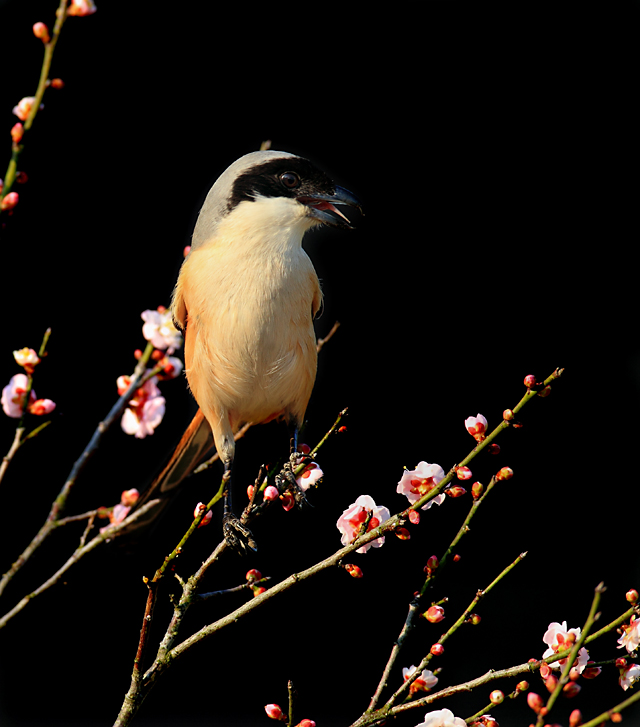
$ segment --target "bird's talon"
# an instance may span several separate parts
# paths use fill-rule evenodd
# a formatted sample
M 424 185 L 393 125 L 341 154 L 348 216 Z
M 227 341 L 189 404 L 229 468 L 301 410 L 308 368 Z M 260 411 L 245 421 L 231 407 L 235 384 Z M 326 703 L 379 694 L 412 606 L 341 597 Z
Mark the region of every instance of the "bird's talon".
M 223 532 L 225 543 L 242 555 L 257 551 L 257 545 L 250 530 L 242 524 L 238 517 L 232 514 L 228 514 L 223 517 Z

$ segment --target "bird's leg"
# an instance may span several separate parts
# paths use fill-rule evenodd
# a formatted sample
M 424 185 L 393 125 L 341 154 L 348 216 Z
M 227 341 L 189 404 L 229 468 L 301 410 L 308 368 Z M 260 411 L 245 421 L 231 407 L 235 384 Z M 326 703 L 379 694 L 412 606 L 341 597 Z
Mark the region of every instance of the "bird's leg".
M 225 469 L 223 477 L 225 484 L 225 488 L 223 494 L 224 501 L 223 518 L 223 532 L 225 541 L 228 545 L 241 554 L 246 554 L 251 551 L 253 552 L 257 551 L 257 545 L 251 532 L 232 511 L 232 476 L 232 460 L 225 461 Z
M 285 489 L 290 490 L 293 495 L 297 505 L 301 507 L 309 504 L 304 492 L 297 483 L 294 471 L 298 463 L 297 441 L 298 435 L 298 426 L 295 424 L 290 427 L 290 454 L 289 461 L 285 463 L 281 472 L 277 477 L 282 485 L 284 485 L 283 479 L 287 482 Z

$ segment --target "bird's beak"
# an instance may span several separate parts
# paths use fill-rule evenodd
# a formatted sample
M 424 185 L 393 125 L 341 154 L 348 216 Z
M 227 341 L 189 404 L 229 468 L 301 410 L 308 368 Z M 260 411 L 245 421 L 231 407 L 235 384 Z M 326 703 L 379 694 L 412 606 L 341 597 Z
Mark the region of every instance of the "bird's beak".
M 353 229 L 349 219 L 333 205 L 342 204 L 357 208 L 364 215 L 360 201 L 348 190 L 337 185 L 333 194 L 313 194 L 298 196 L 296 200 L 308 207 L 308 215 L 313 218 L 321 222 L 332 226 Z

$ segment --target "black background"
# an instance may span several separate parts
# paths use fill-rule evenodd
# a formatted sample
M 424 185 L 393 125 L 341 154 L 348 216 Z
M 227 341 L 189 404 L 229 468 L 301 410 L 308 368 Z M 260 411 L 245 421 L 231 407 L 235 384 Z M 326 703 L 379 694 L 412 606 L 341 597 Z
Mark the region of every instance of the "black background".
M 548 376 L 559 365 L 567 372 L 550 397 L 526 407 L 523 430 L 505 432 L 500 456 L 474 462 L 474 478 L 485 482 L 503 464 L 517 472 L 485 505 L 460 550 L 463 560 L 440 581 L 432 598 L 451 597 L 446 624 L 521 551 L 530 551 L 523 564 L 481 605 L 482 625 L 459 632 L 440 661 L 442 686 L 541 656 L 543 634 L 551 620 L 583 624 L 595 585 L 604 579 L 603 623 L 625 610 L 624 592 L 638 583 L 636 532 L 637 428 L 640 358 L 636 289 L 637 207 L 637 49 L 631 32 L 639 20 L 636 3 L 471 6 L 436 2 L 420 7 L 228 6 L 101 2 L 94 16 L 66 21 L 51 71 L 66 82 L 63 91 L 48 91 L 19 163 L 29 176 L 13 216 L 2 216 L 3 386 L 16 371 L 11 350 L 38 346 L 46 326 L 53 327 L 48 359 L 37 371 L 35 391 L 58 402 L 53 426 L 19 452 L 2 486 L 0 545 L 4 571 L 32 537 L 93 430 L 115 400 L 116 376 L 133 371 L 133 349 L 143 346 L 140 312 L 167 303 L 201 203 L 213 180 L 235 159 L 265 141 L 310 158 L 362 199 L 366 212 L 353 232 L 326 230 L 310 233 L 305 245 L 323 282 L 326 307 L 316 329 L 323 336 L 337 319 L 343 326 L 322 353 L 304 439 L 313 444 L 348 405 L 348 433 L 333 440 L 319 458 L 326 475 L 309 512 L 273 512 L 254 527 L 260 554 L 244 560 L 229 556 L 206 584 L 212 589 L 237 585 L 251 566 L 278 580 L 331 553 L 340 543 L 334 521 L 358 495 L 368 493 L 395 512 L 405 505 L 394 489 L 404 467 L 434 461 L 448 469 L 473 446 L 462 421 L 481 411 L 493 426 L 522 397 L 524 375 Z M 197 649 L 173 667 L 146 701 L 136 721 L 142 725 L 266 724 L 263 704 L 286 701 L 286 679 L 293 679 L 299 692 L 299 713 L 325 725 L 349 725 L 367 706 L 429 555 L 443 553 L 470 502 L 463 497 L 427 512 L 408 543 L 389 537 L 383 548 L 354 558 L 366 574 L 360 582 L 333 571 L 309 582 Z M 126 692 L 146 594 L 141 578 L 151 573 L 188 525 L 193 507 L 214 485 L 204 475 L 177 502 L 162 527 L 132 550 L 107 546 L 70 572 L 65 582 L 36 600 L 0 634 L 0 721 L 1 725 L 112 724 Z M 145 486 L 194 412 L 183 380 L 163 384 L 168 413 L 153 437 L 138 442 L 114 427 L 73 492 L 69 513 L 115 503 L 124 488 Z M 13 105 L 36 89 L 42 49 L 30 30 L 35 21 L 54 23 L 55 1 L 0 4 L 0 52 L 3 70 L 0 134 L 8 161 Z M 3 601 L 9 607 L 57 567 L 77 543 L 79 529 L 56 534 L 7 590 Z M 287 449 L 284 429 L 271 425 L 254 429 L 238 447 L 238 482 L 252 482 L 259 464 Z M 624 698 L 612 669 L 558 707 L 556 721 L 566 724 L 571 708 L 593 716 Z M 442 629 L 422 624 L 400 665 L 417 664 Z M 208 553 L 219 532 L 213 526 L 201 532 L 180 566 L 183 576 Z M 532 715 L 521 700 L 493 712 L 502 725 L 528 724 Z M 488 702 L 489 687 L 446 704 L 464 718 Z M 230 607 L 219 603 L 194 608 L 187 626 L 194 630 Z M 612 636 L 591 651 L 597 659 L 618 656 Z M 9 449 L 15 421 L 0 420 L 0 449 Z M 165 600 L 157 611 L 158 637 L 170 608 Z M 418 724 L 422 710 L 397 723 Z

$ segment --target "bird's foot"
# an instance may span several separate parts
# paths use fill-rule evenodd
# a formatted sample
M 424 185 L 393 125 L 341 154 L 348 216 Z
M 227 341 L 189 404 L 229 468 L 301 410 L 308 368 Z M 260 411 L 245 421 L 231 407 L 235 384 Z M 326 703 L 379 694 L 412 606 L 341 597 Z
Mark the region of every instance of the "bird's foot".
M 306 497 L 305 493 L 301 487 L 297 483 L 296 478 L 292 470 L 292 462 L 288 462 L 284 464 L 282 471 L 276 476 L 276 481 L 279 489 L 290 491 L 292 494 L 298 507 L 310 506 L 310 504 Z M 297 467 L 297 460 L 293 465 Z
M 239 518 L 232 513 L 228 513 L 223 516 L 223 532 L 225 543 L 242 555 L 257 551 L 257 544 L 251 532 L 246 526 L 242 524 Z

